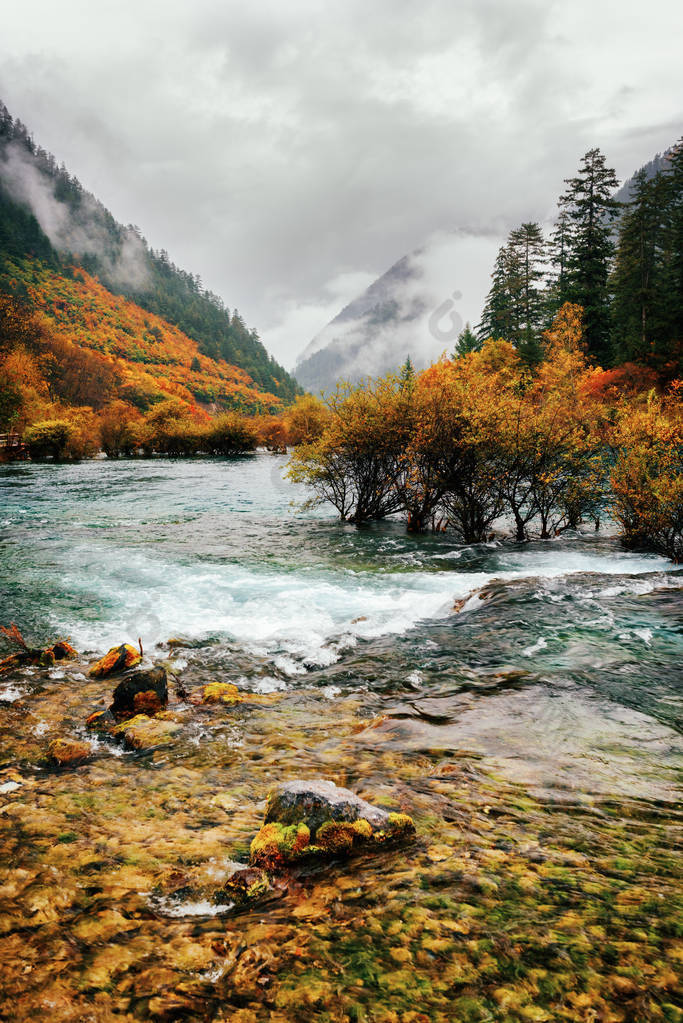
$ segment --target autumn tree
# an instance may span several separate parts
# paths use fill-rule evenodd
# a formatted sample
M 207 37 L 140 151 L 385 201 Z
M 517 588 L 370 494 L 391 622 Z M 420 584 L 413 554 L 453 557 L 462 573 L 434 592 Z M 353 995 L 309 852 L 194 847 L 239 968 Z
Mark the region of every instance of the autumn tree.
M 375 382 L 368 381 L 360 387 L 342 383 L 327 400 L 330 419 L 318 439 L 301 445 L 294 452 L 289 473 L 291 480 L 309 485 L 317 501 L 327 500 L 336 507 L 342 519 L 359 524 L 383 518 L 401 509 L 402 501 L 396 485 L 404 466 L 403 457 L 409 434 L 409 397 L 402 389 L 397 377 L 391 376 Z
M 679 563 L 683 560 L 683 401 L 683 390 L 679 382 L 663 398 L 652 391 L 643 407 L 625 404 L 622 408 L 614 439 L 617 456 L 611 476 L 614 515 L 621 526 L 624 543 L 629 547 L 651 549 Z
M 112 403 L 103 410 L 100 416 L 100 431 L 102 448 L 109 458 L 116 458 L 122 454 L 128 457 L 133 456 L 141 445 L 143 420 L 139 412 L 123 401 L 118 400 Z
M 292 406 L 285 411 L 284 416 L 287 427 L 289 443 L 295 445 L 310 443 L 320 437 L 329 418 L 329 410 L 320 399 L 310 394 L 297 396 Z

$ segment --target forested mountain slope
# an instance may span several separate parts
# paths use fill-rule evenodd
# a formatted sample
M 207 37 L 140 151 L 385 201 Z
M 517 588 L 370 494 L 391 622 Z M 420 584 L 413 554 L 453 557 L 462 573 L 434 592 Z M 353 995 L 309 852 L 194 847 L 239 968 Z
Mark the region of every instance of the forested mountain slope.
M 248 328 L 237 311 L 227 309 L 220 298 L 204 289 L 199 278 L 174 266 L 166 252 L 152 250 L 136 227 L 120 225 L 103 205 L 45 150 L 36 145 L 26 127 L 0 103 L 0 288 L 18 290 L 31 281 L 30 301 L 38 306 L 49 307 L 49 297 L 42 301 L 37 289 L 37 281 L 69 274 L 74 263 L 91 276 L 81 278 L 81 283 L 97 278 L 100 298 L 107 304 L 103 291 L 124 298 L 183 332 L 197 346 L 197 355 L 231 364 L 249 377 L 256 389 L 287 403 L 300 391 L 296 383 L 265 349 L 254 330 Z M 140 336 L 129 347 L 126 359 L 145 342 Z M 89 346 L 106 346 L 106 339 L 93 336 L 88 341 Z M 165 359 L 146 360 L 151 372 L 157 364 L 169 364 Z M 29 271 L 26 260 L 39 261 L 40 265 Z M 24 269 L 17 273 L 18 260 Z

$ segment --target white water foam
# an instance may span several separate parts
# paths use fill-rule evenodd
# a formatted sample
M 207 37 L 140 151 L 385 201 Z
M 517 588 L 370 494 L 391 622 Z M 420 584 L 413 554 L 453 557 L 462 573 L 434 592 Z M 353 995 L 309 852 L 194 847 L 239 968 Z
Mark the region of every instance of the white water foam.
M 155 909 L 165 917 L 180 918 L 197 916 L 206 917 L 219 916 L 234 908 L 234 903 L 216 904 L 204 900 L 182 903 L 173 902 L 169 899 L 162 899 L 155 900 Z
M 578 551 L 560 551 L 551 547 L 498 554 L 499 572 L 418 571 L 375 573 L 340 569 L 295 571 L 276 570 L 230 563 L 190 564 L 157 561 L 141 550 L 127 552 L 124 562 L 117 566 L 103 560 L 95 587 L 104 610 L 97 621 L 84 621 L 83 617 L 54 622 L 56 632 L 70 634 L 79 650 L 98 650 L 141 636 L 146 650 L 176 634 L 193 640 L 214 636 L 237 644 L 256 655 L 270 657 L 279 669 L 290 676 L 304 673 L 308 667 L 329 665 L 360 640 L 405 633 L 420 622 L 450 615 L 455 600 L 472 595 L 463 609 L 475 611 L 483 604 L 474 592 L 495 579 L 507 581 L 528 578 L 553 579 L 579 573 L 638 576 L 649 572 L 648 580 L 637 579 L 637 591 L 662 584 L 668 564 L 661 558 L 611 552 L 605 555 Z M 64 578 L 65 590 L 91 594 L 94 582 L 87 571 Z M 614 590 L 620 592 L 629 585 L 621 582 Z

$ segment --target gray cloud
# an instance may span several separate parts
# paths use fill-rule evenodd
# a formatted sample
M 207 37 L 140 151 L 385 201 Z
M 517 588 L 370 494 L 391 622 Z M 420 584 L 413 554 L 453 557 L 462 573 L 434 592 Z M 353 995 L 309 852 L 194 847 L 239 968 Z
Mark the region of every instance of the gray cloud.
M 548 219 L 564 182 L 589 146 L 600 144 L 622 178 L 680 135 L 683 90 L 678 48 L 682 15 L 674 0 L 654 0 L 641 12 L 599 0 L 578 0 L 572 6 L 558 0 L 428 0 L 420 5 L 405 1 L 258 0 L 250 5 L 203 0 L 190 6 L 175 0 L 93 5 L 71 0 L 56 7 L 45 0 L 28 0 L 5 15 L 0 51 L 0 97 L 121 221 L 139 223 L 153 246 L 163 247 L 254 324 L 276 356 L 289 366 L 334 313 L 402 255 L 421 247 L 433 233 L 463 229 L 472 234 L 501 235 L 523 219 Z

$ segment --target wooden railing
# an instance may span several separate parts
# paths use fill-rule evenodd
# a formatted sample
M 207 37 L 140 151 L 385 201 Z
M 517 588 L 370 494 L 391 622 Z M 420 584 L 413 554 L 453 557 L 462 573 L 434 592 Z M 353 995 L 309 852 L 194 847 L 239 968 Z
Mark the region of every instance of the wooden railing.
M 13 433 L 0 434 L 0 459 L 6 459 L 23 458 L 27 457 L 28 451 L 27 446 L 23 443 L 19 434 Z

